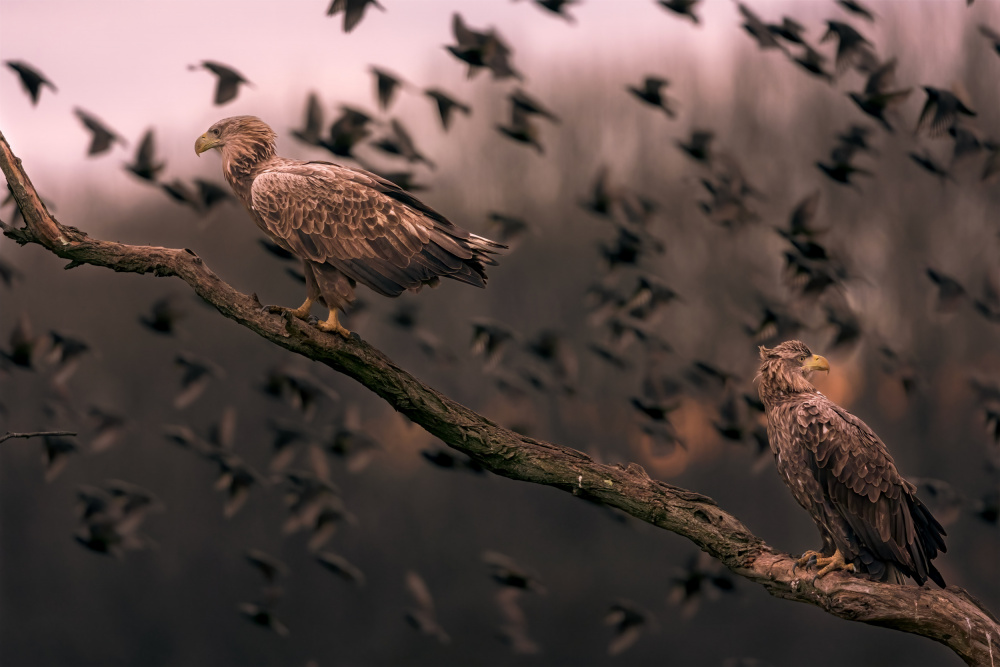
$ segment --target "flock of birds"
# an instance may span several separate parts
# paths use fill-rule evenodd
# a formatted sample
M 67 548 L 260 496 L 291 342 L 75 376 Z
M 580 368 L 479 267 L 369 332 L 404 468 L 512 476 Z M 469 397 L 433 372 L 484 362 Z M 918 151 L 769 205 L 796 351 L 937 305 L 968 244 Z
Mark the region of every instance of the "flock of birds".
M 659 333 L 668 311 L 684 298 L 648 268 L 666 249 L 652 227 L 659 211 L 656 202 L 616 182 L 610 169 L 602 166 L 579 206 L 610 227 L 610 238 L 597 249 L 606 271 L 585 293 L 592 338 L 585 353 L 617 370 L 634 368 L 633 350 L 640 347 L 644 360 L 640 392 L 627 402 L 649 452 L 659 457 L 686 445 L 670 417 L 687 395 L 717 402 L 713 425 L 721 438 L 755 448 L 759 468 L 770 459 L 762 407 L 749 382 L 706 360 L 693 359 L 679 375 L 662 370 L 673 346 Z M 341 525 L 357 522 L 331 475 L 330 459 L 341 460 L 349 472 L 362 472 L 383 448 L 364 430 L 358 409 L 314 375 L 291 366 L 270 369 L 260 390 L 291 407 L 296 419 L 268 421 L 272 446 L 267 472 L 260 472 L 235 452 L 236 411 L 228 407 L 208 433 L 198 433 L 186 425 L 165 425 L 163 435 L 214 470 L 226 518 L 240 512 L 255 489 L 275 485 L 283 488 L 287 514 L 282 533 L 303 533 L 316 563 L 352 585 L 365 586 L 365 572 L 325 546 Z M 806 28 L 791 16 L 769 24 L 743 3 L 737 3 L 743 28 L 761 50 L 777 50 L 810 75 L 834 87 L 850 69 L 865 75 L 864 89 L 847 93 L 860 112 L 877 122 L 876 128 L 856 121 L 835 135 L 829 157 L 814 164 L 827 179 L 850 188 L 873 171 L 858 160 L 875 158 L 878 133 L 898 133 L 905 124 L 899 107 L 915 90 L 895 83 L 896 57 L 883 58 L 862 30 L 844 20 L 828 20 L 824 37 L 810 44 Z M 57 399 L 49 410 L 54 420 L 72 420 L 88 432 L 87 445 L 70 435 L 41 435 L 47 481 L 55 478 L 75 454 L 107 452 L 129 431 L 130 418 L 96 406 L 73 408 L 68 383 L 92 345 L 60 331 L 36 335 L 26 314 L 20 317 L 0 354 L 0 372 L 45 370 Z M 850 348 L 871 335 L 844 296 L 844 284 L 853 277 L 846 261 L 823 240 L 828 229 L 816 223 L 821 193 L 817 188 L 794 206 L 785 225 L 774 229 L 784 242 L 785 287 L 799 302 L 817 306 L 832 337 L 829 348 Z M 582 364 L 574 339 L 549 328 L 527 336 L 494 319 L 471 321 L 471 353 L 504 393 L 516 398 L 555 394 L 573 400 Z M 407 170 L 376 172 L 406 189 L 420 189 L 414 169 L 436 167 L 401 121 L 343 104 L 329 125 L 317 94 L 308 95 L 303 125 L 291 133 L 302 144 L 366 166 L 354 151 L 364 144 L 407 164 Z M 976 180 L 992 181 L 1000 171 L 1000 141 L 975 126 L 976 110 L 965 91 L 924 85 L 924 106 L 912 126 L 914 137 L 951 138 L 950 158 L 946 161 L 917 146 L 908 154 L 915 164 L 944 183 L 977 159 Z M 79 545 L 115 556 L 155 545 L 141 530 L 149 514 L 165 509 L 154 493 L 119 479 L 78 488 Z M 719 146 L 712 130 L 698 127 L 675 145 L 700 173 L 700 209 L 709 222 L 734 231 L 762 219 L 755 208 L 765 195 L 750 182 L 736 157 Z M 494 600 L 503 622 L 499 634 L 516 654 L 541 650 L 529 633 L 521 597 L 546 593 L 538 575 L 503 554 L 488 551 L 481 558 L 498 587 Z M 127 171 L 201 214 L 233 197 L 224 186 L 204 179 L 160 181 L 166 165 L 157 155 L 153 128 L 142 136 Z M 522 80 L 510 46 L 494 29 L 472 29 L 457 12 L 452 19 L 453 44 L 446 49 L 467 67 L 469 78 L 486 69 L 494 80 Z M 926 268 L 939 311 L 952 312 L 967 306 L 991 324 L 1000 325 L 1000 284 L 988 278 L 977 291 L 932 266 Z M 276 613 L 288 567 L 273 556 L 251 548 L 245 558 L 265 579 L 258 598 L 237 608 L 249 620 L 286 637 L 290 631 Z M 559 126 L 561 118 L 519 85 L 508 93 L 510 116 L 495 130 L 543 155 L 541 123 Z M 733 580 L 713 562 L 697 557 L 673 577 L 671 599 L 690 615 L 701 598 L 735 590 Z M 938 514 L 946 523 L 965 511 L 992 525 L 1000 524 L 1000 497 L 996 489 L 972 499 L 940 480 L 924 479 L 922 493 L 954 510 Z M 179 376 L 173 407 L 182 411 L 225 378 L 225 370 L 211 360 L 180 351 L 175 360 Z M 796 307 L 762 302 L 757 320 L 745 323 L 747 339 L 763 343 L 786 339 L 809 327 L 809 317 Z M 604 622 L 615 631 L 607 652 L 617 656 L 656 625 L 655 614 L 622 599 L 610 606 Z M 429 584 L 411 570 L 403 582 L 414 604 L 404 617 L 421 633 L 447 644 L 451 638 L 438 621 Z M 415 303 L 403 300 L 387 323 L 410 336 L 430 359 L 448 365 L 456 356 L 422 323 Z M 989 462 L 1000 475 L 1000 380 L 976 377 L 971 379 L 990 438 Z M 660 74 L 648 74 L 622 91 L 671 120 L 678 116 L 681 102 L 667 94 L 671 82 Z M 176 297 L 155 301 L 139 321 L 152 335 L 175 336 L 186 309 Z M 205 60 L 191 69 L 205 69 L 217 77 L 214 105 L 228 104 L 249 81 L 231 66 Z M 377 108 L 387 114 L 401 91 L 419 89 L 382 66 L 372 66 Z M 99 156 L 126 140 L 90 112 L 74 111 L 92 138 L 86 155 Z M 493 210 L 488 221 L 497 240 L 516 249 L 534 230 L 524 219 Z M 437 110 L 444 132 L 473 107 L 438 87 L 420 91 Z M 908 394 L 920 383 L 904 355 L 883 342 L 873 341 L 887 373 L 893 373 Z M 44 89 L 58 90 L 46 76 L 24 61 L 7 61 L 36 105 Z M 359 26 L 369 5 L 386 12 L 376 0 L 333 0 L 327 14 L 343 14 L 347 33 Z M 428 464 L 482 475 L 477 463 L 440 447 L 421 452 Z M 664 10 L 700 25 L 699 0 L 657 0 Z M 539 7 L 573 24 L 573 0 L 534 0 Z M 877 22 L 875 13 L 856 0 L 836 0 L 852 20 Z M 10 289 L 19 278 L 18 270 L 0 257 L 0 280 Z M 983 46 L 1000 53 L 1000 33 L 982 24 Z M 283 260 L 293 259 L 287 252 L 262 238 L 262 248 Z M 820 50 L 829 39 L 837 41 L 833 60 Z M 364 317 L 367 305 L 361 299 L 349 316 Z M 313 422 L 317 413 L 337 416 L 320 427 Z M 303 274 L 290 265 L 287 273 L 304 282 Z

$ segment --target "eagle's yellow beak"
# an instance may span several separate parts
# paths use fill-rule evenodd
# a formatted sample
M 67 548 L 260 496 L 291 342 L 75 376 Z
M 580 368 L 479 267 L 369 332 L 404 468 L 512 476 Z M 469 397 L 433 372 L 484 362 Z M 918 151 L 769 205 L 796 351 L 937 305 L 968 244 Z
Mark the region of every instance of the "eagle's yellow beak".
M 830 368 L 828 360 L 822 356 L 814 354 L 802 364 L 803 369 L 810 371 L 825 371 L 829 372 Z
M 218 145 L 219 141 L 218 137 L 210 136 L 207 132 L 198 137 L 195 143 L 195 150 L 198 155 Z

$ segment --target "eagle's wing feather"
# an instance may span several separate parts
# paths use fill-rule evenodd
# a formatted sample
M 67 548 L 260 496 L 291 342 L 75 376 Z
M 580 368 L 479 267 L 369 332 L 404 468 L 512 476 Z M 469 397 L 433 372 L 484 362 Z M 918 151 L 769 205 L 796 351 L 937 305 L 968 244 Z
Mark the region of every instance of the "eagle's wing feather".
M 501 247 L 458 228 L 432 209 L 385 179 L 369 173 L 323 162 L 288 162 L 262 171 L 254 178 L 251 189 L 251 206 L 269 233 L 287 243 L 292 252 L 309 261 L 331 265 L 350 278 L 388 296 L 396 296 L 406 289 L 416 287 L 439 276 L 447 276 L 477 286 L 485 286 L 484 264 L 496 264 L 488 255 Z
M 929 576 L 936 581 L 941 577 L 930 561 L 939 551 L 944 551 L 943 529 L 915 496 L 915 488 L 900 475 L 885 445 L 864 422 L 821 395 L 815 395 L 799 404 L 794 424 L 801 442 L 813 453 L 815 462 L 814 475 L 827 490 L 832 504 L 847 522 L 866 548 L 879 559 L 894 563 L 920 582 Z

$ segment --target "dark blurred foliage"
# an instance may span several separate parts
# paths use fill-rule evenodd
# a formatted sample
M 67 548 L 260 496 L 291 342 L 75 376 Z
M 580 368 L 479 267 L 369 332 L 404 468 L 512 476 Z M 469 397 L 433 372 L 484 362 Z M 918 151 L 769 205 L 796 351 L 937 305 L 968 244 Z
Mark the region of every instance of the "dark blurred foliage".
M 416 169 L 426 202 L 467 228 L 488 236 L 505 217 L 521 221 L 517 246 L 493 268 L 485 292 L 452 283 L 392 302 L 366 293 L 345 324 L 429 384 L 508 427 L 583 450 L 606 462 L 638 461 L 652 476 L 710 495 L 776 548 L 795 553 L 818 546 L 818 533 L 760 452 L 761 412 L 754 400 L 757 347 L 796 335 L 830 359 L 834 370 L 816 384 L 878 431 L 904 474 L 921 480 L 921 497 L 948 523 L 948 553 L 937 561 L 943 576 L 1000 611 L 1000 540 L 996 509 L 1000 471 L 1000 326 L 996 322 L 1000 253 L 1000 189 L 980 178 L 986 154 L 950 161 L 954 139 L 913 136 L 925 97 L 921 71 L 920 38 L 892 25 L 910 10 L 874 3 L 881 29 L 874 49 L 882 60 L 899 57 L 898 83 L 915 91 L 893 111 L 893 134 L 865 118 L 845 93 L 863 89 L 867 74 L 848 70 L 831 83 L 801 70 L 778 49 L 762 53 L 734 19 L 731 38 L 745 42 L 729 82 L 700 85 L 691 62 L 662 63 L 645 71 L 614 62 L 583 77 L 562 62 L 538 90 L 513 38 L 504 37 L 526 82 L 479 80 L 454 94 L 475 109 L 444 134 L 431 114 L 409 130 L 438 171 L 359 148 L 386 170 Z M 688 541 L 565 494 L 482 474 L 364 390 L 325 367 L 291 356 L 204 307 L 183 283 L 83 267 L 67 272 L 51 253 L 1 242 L 0 321 L 0 430 L 73 429 L 75 440 L 9 440 L 0 449 L 0 663 L 43 665 L 625 664 L 943 664 L 956 659 L 928 640 L 833 619 L 815 608 L 778 601 L 699 558 Z M 265 303 L 298 305 L 303 289 L 284 260 L 267 252 L 245 212 L 232 203 L 187 207 L 158 193 L 121 208 L 110 183 L 60 218 L 103 238 L 193 248 L 222 278 Z M 960 122 L 987 132 L 1000 127 L 1000 62 L 970 18 L 964 34 L 943 36 L 963 52 L 958 79 L 977 118 Z M 520 84 L 563 121 L 530 126 L 545 155 L 495 131 L 511 115 L 507 96 Z M 161 512 L 140 515 L 111 498 L 96 515 L 80 511 L 80 488 L 115 488 L 108 480 L 124 480 L 152 493 Z M 644 105 L 624 88 L 654 71 L 686 79 L 669 89 L 677 120 Z M 481 557 L 493 550 L 544 581 L 544 592 L 512 594 Z M 301 118 L 299 110 L 271 121 L 284 153 L 329 160 L 321 146 L 293 144 L 288 132 Z M 269 554 L 288 567 L 278 586 L 265 586 L 245 561 L 249 548 Z M 863 168 L 850 186 L 830 180 L 814 164 L 831 154 L 831 162 Z M 948 179 L 924 172 L 908 155 L 926 149 L 950 170 Z M 694 158 L 676 147 L 696 129 L 715 133 Z M 868 125 L 870 150 L 851 149 L 852 125 Z M 405 113 L 406 96 L 431 104 L 418 90 L 403 91 L 393 114 Z M 324 99 L 328 119 L 342 101 Z M 825 27 L 807 25 L 813 43 Z M 551 20 L 527 9 L 525 20 Z

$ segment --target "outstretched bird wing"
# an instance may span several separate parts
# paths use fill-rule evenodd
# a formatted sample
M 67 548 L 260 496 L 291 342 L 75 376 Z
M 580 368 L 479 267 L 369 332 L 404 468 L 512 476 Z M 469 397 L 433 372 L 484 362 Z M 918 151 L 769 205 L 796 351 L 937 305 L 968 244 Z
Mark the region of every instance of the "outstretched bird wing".
M 394 296 L 441 275 L 477 286 L 485 286 L 484 264 L 496 264 L 489 255 L 503 247 L 458 228 L 441 215 L 389 181 L 369 172 L 348 169 L 328 162 L 288 163 L 270 168 L 257 175 L 252 184 L 251 201 L 254 210 L 267 230 L 301 258 L 321 264 L 328 263 L 350 278 L 388 296 Z

